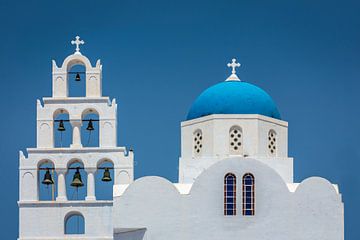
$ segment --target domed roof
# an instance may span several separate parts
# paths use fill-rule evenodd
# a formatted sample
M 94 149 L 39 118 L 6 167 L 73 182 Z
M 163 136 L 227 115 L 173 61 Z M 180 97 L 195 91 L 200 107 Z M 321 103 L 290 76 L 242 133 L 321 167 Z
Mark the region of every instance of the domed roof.
M 279 112 L 272 98 L 262 89 L 252 84 L 246 82 L 240 81 L 234 73 L 229 77 L 227 81 L 219 83 L 207 89 L 195 100 L 188 113 L 187 120 L 193 119 L 213 114 L 259 114 L 278 119 L 281 119 Z

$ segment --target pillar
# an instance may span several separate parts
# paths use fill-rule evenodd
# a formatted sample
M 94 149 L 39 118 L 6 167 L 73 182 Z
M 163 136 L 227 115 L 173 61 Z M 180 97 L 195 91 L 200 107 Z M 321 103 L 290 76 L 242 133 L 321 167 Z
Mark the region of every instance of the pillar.
M 73 128 L 73 140 L 71 146 L 71 148 L 80 148 L 82 147 L 81 140 L 81 131 L 82 121 L 80 120 L 72 120 L 70 121 Z
M 58 196 L 56 197 L 56 201 L 67 201 L 66 190 L 66 186 L 65 177 L 66 169 L 56 169 L 56 170 L 58 177 L 57 176 L 58 180 Z
M 86 171 L 88 175 L 87 176 L 87 195 L 85 199 L 87 201 L 89 201 L 96 200 L 95 191 L 95 178 L 96 168 L 88 168 L 84 170 Z

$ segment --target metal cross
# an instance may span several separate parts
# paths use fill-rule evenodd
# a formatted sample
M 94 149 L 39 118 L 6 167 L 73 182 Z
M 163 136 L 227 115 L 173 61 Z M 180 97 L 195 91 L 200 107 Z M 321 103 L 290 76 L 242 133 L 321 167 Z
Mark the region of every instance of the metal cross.
M 236 58 L 232 59 L 232 63 L 228 63 L 227 66 L 232 68 L 232 74 L 235 74 L 236 72 L 235 68 L 238 67 L 242 66 L 241 65 L 240 63 L 236 63 L 236 59 L 234 59 Z
M 80 47 L 79 49 L 80 44 L 84 44 L 85 43 L 82 39 L 81 41 L 79 36 L 74 37 L 76 38 L 76 40 L 72 40 L 71 43 L 72 45 L 76 45 L 76 53 L 80 53 Z

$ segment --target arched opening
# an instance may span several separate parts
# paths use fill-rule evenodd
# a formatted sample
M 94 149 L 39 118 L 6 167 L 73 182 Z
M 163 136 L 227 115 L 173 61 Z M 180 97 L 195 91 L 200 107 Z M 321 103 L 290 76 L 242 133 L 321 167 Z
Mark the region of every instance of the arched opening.
M 254 176 L 250 173 L 245 173 L 242 180 L 242 186 L 243 196 L 242 201 L 243 215 L 250 216 L 255 214 L 255 180 Z
M 64 220 L 64 234 L 85 234 L 85 220 L 82 214 L 75 212 L 76 213 L 71 213 L 66 216 Z
M 86 198 L 87 194 L 87 190 L 86 186 L 87 180 L 87 174 L 85 170 L 84 171 L 84 166 L 82 162 L 78 160 L 77 160 L 72 161 L 68 166 L 68 170 L 66 176 L 66 188 L 68 200 L 83 200 Z
M 227 173 L 224 178 L 224 215 L 236 215 L 236 176 L 232 173 Z
M 81 133 L 82 143 L 84 147 L 99 147 L 99 133 L 100 131 L 99 126 L 100 128 L 99 119 L 99 115 L 97 111 L 93 109 L 88 109 L 83 112 L 82 117 L 82 122 Z
M 242 129 L 238 126 L 234 126 L 230 128 L 229 135 L 229 140 L 230 154 L 243 155 L 243 136 Z
M 72 142 L 72 127 L 70 123 L 69 117 L 69 113 L 64 109 L 59 109 L 55 111 L 53 119 L 54 119 L 53 129 L 54 135 L 54 147 L 57 148 L 70 147 L 70 146 Z
M 101 200 L 112 200 L 113 198 L 113 194 L 114 174 L 114 167 L 113 163 L 109 160 L 104 160 L 99 163 L 97 172 L 96 173 L 95 183 L 96 189 L 96 199 Z
M 56 182 L 57 184 L 57 176 L 54 165 L 51 161 L 47 160 L 46 160 L 39 162 L 38 169 L 38 200 L 41 201 L 53 201 L 56 199 L 57 193 Z
M 86 95 L 86 68 L 83 64 L 79 62 L 78 64 L 74 65 L 68 70 L 68 74 L 67 78 L 68 82 L 68 96 L 71 97 L 85 97 Z

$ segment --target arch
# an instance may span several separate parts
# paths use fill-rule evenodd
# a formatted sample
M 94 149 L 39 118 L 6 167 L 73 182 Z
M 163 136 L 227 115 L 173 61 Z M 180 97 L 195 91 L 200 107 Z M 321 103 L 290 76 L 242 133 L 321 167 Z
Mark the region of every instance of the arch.
M 57 174 L 55 170 L 55 165 L 53 161 L 48 159 L 43 159 L 39 161 L 38 161 L 37 165 L 38 177 L 37 181 L 38 187 L 38 200 L 41 201 L 53 201 L 56 199 L 57 193 L 56 182 L 57 184 Z
M 74 158 L 70 159 L 67 163 L 67 168 L 68 168 L 75 163 L 78 163 L 82 165 L 83 168 L 84 166 L 84 162 L 79 158 Z
M 66 114 L 70 115 L 68 110 L 64 108 L 60 108 L 56 109 L 53 113 L 53 119 L 54 119 L 60 114 Z
M 98 111 L 97 107 L 93 106 L 89 107 L 88 107 L 84 109 L 83 109 L 81 114 L 82 120 L 86 115 L 91 114 L 96 114 L 100 116 L 99 109 Z
M 113 200 L 113 196 L 114 174 L 114 165 L 113 161 L 107 158 L 102 158 L 104 159 L 100 159 L 97 163 L 97 171 L 95 177 L 95 191 L 96 199 L 101 200 Z
M 229 150 L 230 154 L 239 155 L 243 155 L 243 132 L 241 127 L 237 125 L 233 125 L 229 130 Z
M 277 134 L 275 130 L 271 129 L 270 129 L 268 133 L 268 153 L 272 156 L 276 156 L 277 154 Z
M 99 160 L 98 159 L 96 166 L 99 167 L 103 164 L 106 163 L 112 163 L 110 164 L 114 165 L 114 161 L 113 161 L 109 158 L 103 158 Z
M 83 215 L 80 212 L 76 211 L 72 211 L 68 213 L 67 213 L 64 218 L 64 234 L 85 234 L 85 219 Z
M 196 156 L 200 156 L 202 152 L 203 146 L 203 134 L 201 129 L 196 129 L 193 133 L 193 155 Z
M 225 216 L 230 215 L 236 215 L 236 178 L 235 174 L 231 173 L 227 173 L 224 177 L 224 214 Z
M 72 142 L 72 133 L 73 133 L 71 124 L 70 123 L 70 115 L 68 110 L 64 108 L 57 108 L 53 113 L 53 141 L 54 147 L 58 147 L 60 148 L 65 147 L 69 147 Z M 60 130 L 60 126 L 62 126 L 64 130 Z
M 90 70 L 92 67 L 91 63 L 89 59 L 83 55 L 78 54 L 74 54 L 69 56 L 63 61 L 61 68 L 64 69 L 66 69 L 67 73 L 73 66 L 77 65 L 81 65 L 85 67 L 87 69 L 85 70 Z
M 35 177 L 33 173 L 29 171 L 26 172 L 21 175 L 21 184 L 20 191 L 21 189 L 20 195 L 20 199 L 23 200 L 34 200 L 36 197 L 33 191 L 31 191 L 35 189 L 34 186 L 36 183 Z
M 48 158 L 46 158 L 39 160 L 37 163 L 37 168 L 38 168 L 42 167 L 40 166 L 47 163 L 49 163 L 55 166 L 54 161 L 52 159 Z
M 245 173 L 243 176 L 242 183 L 242 211 L 244 216 L 251 216 L 255 215 L 255 179 L 253 174 L 249 173 Z
M 82 116 L 82 121 L 81 134 L 82 142 L 84 147 L 99 147 L 100 127 L 99 120 L 100 122 L 100 116 L 98 111 L 94 108 L 87 108 L 85 109 L 84 109 L 81 116 Z
M 84 164 L 83 161 L 77 158 L 75 158 L 68 161 L 67 166 L 67 172 L 65 177 L 66 179 L 66 192 L 69 200 L 85 200 L 85 199 L 87 195 L 87 173 L 84 168 Z M 83 184 L 76 186 L 72 185 L 72 184 L 76 175 L 77 179 Z
M 117 178 L 117 182 L 120 184 L 129 184 L 130 182 L 130 176 L 128 172 L 129 171 L 123 170 L 122 170 L 118 173 Z

